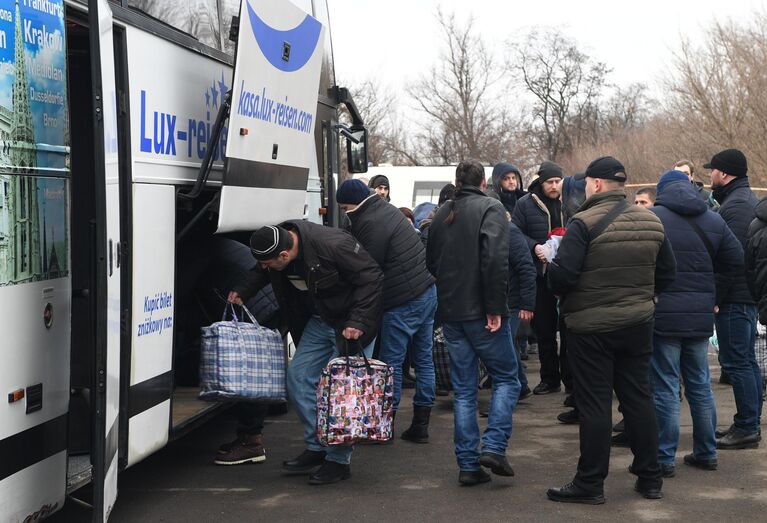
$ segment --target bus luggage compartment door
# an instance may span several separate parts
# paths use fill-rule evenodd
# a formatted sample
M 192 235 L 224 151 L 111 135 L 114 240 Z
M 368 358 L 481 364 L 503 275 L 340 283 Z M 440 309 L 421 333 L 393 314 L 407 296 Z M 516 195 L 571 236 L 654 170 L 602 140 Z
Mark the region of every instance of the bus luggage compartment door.
M 107 0 L 99 0 L 89 4 L 90 47 L 93 89 L 94 155 L 97 209 L 96 232 L 97 265 L 96 314 L 95 417 L 93 447 L 94 521 L 107 521 L 117 496 L 120 353 L 120 200 L 119 196 L 115 72 L 112 15 Z

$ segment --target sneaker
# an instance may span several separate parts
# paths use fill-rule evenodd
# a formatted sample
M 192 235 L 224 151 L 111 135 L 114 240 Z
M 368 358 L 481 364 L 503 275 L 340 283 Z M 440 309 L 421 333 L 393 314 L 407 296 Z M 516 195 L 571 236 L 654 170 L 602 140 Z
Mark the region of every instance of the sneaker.
M 314 485 L 319 485 L 336 483 L 351 478 L 350 465 L 338 463 L 333 461 L 324 461 L 320 468 L 309 477 L 309 484 Z
M 481 469 L 476 470 L 468 470 L 470 471 L 462 470 L 459 473 L 459 483 L 463 486 L 473 486 L 491 481 L 491 477 L 488 473 Z
M 543 395 L 562 391 L 561 390 L 561 385 L 552 386 L 544 382 L 542 382 L 533 389 L 533 394 L 538 395 Z
M 557 420 L 561 423 L 566 424 L 579 424 L 580 422 L 579 413 L 577 409 L 572 409 L 572 410 L 561 413 L 557 416 Z
M 716 458 L 710 459 L 700 459 L 694 456 L 694 454 L 689 454 L 684 456 L 684 463 L 691 466 L 704 470 L 712 471 L 716 470 L 718 466 L 718 462 Z
M 231 446 L 228 451 L 222 452 L 220 448 L 214 462 L 217 465 L 237 465 L 249 463 L 263 463 L 266 459 L 265 450 L 262 443 L 262 435 L 259 434 L 240 439 L 238 437 L 238 442 Z M 225 443 L 221 448 L 229 445 Z
M 495 454 L 496 453 L 483 452 L 480 457 L 479 462 L 481 466 L 488 468 L 496 475 L 505 476 L 514 476 L 514 472 L 505 455 Z

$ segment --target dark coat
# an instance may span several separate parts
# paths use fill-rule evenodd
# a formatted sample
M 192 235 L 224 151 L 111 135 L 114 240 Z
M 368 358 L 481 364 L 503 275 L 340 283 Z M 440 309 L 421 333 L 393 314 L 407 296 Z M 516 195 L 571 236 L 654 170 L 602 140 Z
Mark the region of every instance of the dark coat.
M 745 253 L 745 262 L 747 281 L 752 297 L 757 301 L 759 308 L 759 322 L 767 325 L 767 196 L 755 206 L 755 217 L 749 228 L 747 245 Z
M 537 257 L 534 252 L 535 247 L 546 242 L 552 227 L 552 221 L 550 213 L 541 196 L 537 194 L 540 183 L 536 180 L 529 186 L 530 192 L 518 201 L 512 216 L 512 220 L 520 229 L 525 236 L 529 252 L 534 262 L 539 276 L 543 276 L 544 272 L 542 263 Z M 566 221 L 561 208 L 561 203 L 559 203 L 561 225 L 565 226 Z
M 365 332 L 360 341 L 362 346 L 369 344 L 377 334 L 382 316 L 382 298 L 383 274 L 375 261 L 350 233 L 341 229 L 331 228 L 300 220 L 284 221 L 281 226 L 299 234 L 300 262 L 305 265 L 307 276 L 307 287 L 320 318 L 339 332 L 348 327 L 356 328 Z M 261 270 L 257 265 L 234 290 L 246 301 L 265 285 L 271 283 L 280 306 L 280 310 L 287 316 L 290 331 L 297 344 L 311 313 L 304 306 L 301 294 L 280 270 Z
M 720 204 L 719 213 L 741 244 L 745 252 L 749 225 L 755 217 L 754 209 L 759 200 L 750 189 L 747 177 L 740 177 L 733 180 L 725 186 L 714 189 L 714 197 Z M 736 303 L 752 304 L 756 303 L 751 295 L 746 282 L 745 267 L 739 273 L 731 276 L 723 274 L 717 274 L 717 304 Z
M 508 316 L 509 312 L 507 302 L 509 267 L 508 220 L 506 210 L 497 200 L 487 197 L 479 188 L 469 186 L 460 190 L 454 199 L 445 203 L 436 214 L 430 227 L 427 249 L 427 266 L 437 280 L 438 302 L 438 313 L 443 321 L 465 321 L 483 319 L 488 314 Z
M 509 227 L 509 282 L 508 305 L 510 310 L 521 310 L 534 311 L 536 303 L 536 270 L 532 259 L 529 255 L 526 241 L 524 236 L 516 225 L 510 222 Z
M 708 210 L 705 200 L 701 199 L 696 187 L 685 180 L 668 182 L 658 195 L 655 204 L 651 209 L 660 219 L 675 255 L 677 266 L 676 278 L 658 297 L 655 315 L 655 333 L 661 336 L 674 337 L 707 337 L 712 335 L 714 318 L 713 310 L 716 303 L 715 273 L 720 274 L 742 271 L 743 251 L 740 244 L 720 215 Z M 706 246 L 687 220 L 682 217 L 689 217 L 700 227 L 710 242 L 715 256 L 713 261 Z
M 358 240 L 383 270 L 384 278 L 382 296 L 384 310 L 401 305 L 419 296 L 434 283 L 434 279 L 427 269 L 425 262 L 425 250 L 418 233 L 400 210 L 375 194 L 366 199 L 354 210 L 347 213 L 351 226 L 352 235 Z

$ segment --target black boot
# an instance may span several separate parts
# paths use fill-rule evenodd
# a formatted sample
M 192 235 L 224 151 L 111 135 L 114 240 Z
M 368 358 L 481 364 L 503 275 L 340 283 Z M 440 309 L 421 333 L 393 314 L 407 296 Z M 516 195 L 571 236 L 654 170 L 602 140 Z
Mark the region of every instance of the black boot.
M 322 451 L 313 451 L 308 449 L 295 458 L 283 462 L 283 469 L 290 473 L 303 473 L 312 471 L 323 464 L 326 452 Z
M 413 419 L 410 427 L 402 433 L 401 437 L 402 439 L 416 443 L 428 443 L 428 430 L 431 407 L 426 407 L 414 406 Z
M 309 484 L 314 485 L 321 485 L 334 483 L 351 478 L 350 467 L 348 464 L 343 464 L 331 461 L 324 461 L 320 468 L 309 477 Z

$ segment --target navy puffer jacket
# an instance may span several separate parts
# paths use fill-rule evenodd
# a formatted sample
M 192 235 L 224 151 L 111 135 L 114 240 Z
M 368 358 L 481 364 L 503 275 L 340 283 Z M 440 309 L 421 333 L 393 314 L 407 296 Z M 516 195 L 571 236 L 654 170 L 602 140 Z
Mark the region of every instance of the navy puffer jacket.
M 520 230 L 514 223 L 509 222 L 509 280 L 508 305 L 510 310 L 521 310 L 534 311 L 536 303 L 536 270 L 531 257 L 528 253 L 527 243 L 524 236 Z
M 654 206 L 650 209 L 660 218 L 676 258 L 677 268 L 676 279 L 659 295 L 655 315 L 655 333 L 660 336 L 675 337 L 706 337 L 712 335 L 714 319 L 713 310 L 717 302 L 715 274 L 724 276 L 736 272 L 743 273 L 743 248 L 722 217 L 708 209 L 706 204 L 700 197 L 695 187 L 686 180 L 668 182 L 658 195 Z M 713 248 L 713 261 L 703 241 L 684 217 L 692 218 L 705 234 Z
M 722 187 L 715 188 L 713 192 L 714 197 L 721 205 L 718 212 L 736 237 L 745 251 L 749 226 L 756 215 L 754 210 L 759 200 L 750 188 L 747 177 L 739 177 Z M 728 279 L 717 274 L 717 290 L 718 304 L 734 303 L 755 304 L 746 282 L 745 267 L 740 272 Z

